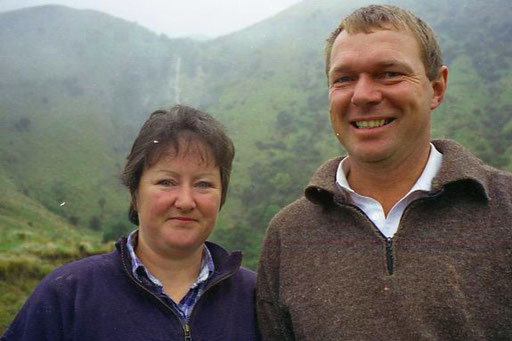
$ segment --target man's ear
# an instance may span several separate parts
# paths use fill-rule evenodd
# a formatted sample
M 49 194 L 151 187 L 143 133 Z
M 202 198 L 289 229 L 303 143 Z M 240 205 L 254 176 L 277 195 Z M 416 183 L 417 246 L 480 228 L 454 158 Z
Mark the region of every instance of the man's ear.
M 447 84 L 448 70 L 447 66 L 443 66 L 439 70 L 437 78 L 432 81 L 431 80 L 431 84 L 433 91 L 430 108 L 434 110 L 439 106 L 444 98 L 445 92 L 446 94 Z

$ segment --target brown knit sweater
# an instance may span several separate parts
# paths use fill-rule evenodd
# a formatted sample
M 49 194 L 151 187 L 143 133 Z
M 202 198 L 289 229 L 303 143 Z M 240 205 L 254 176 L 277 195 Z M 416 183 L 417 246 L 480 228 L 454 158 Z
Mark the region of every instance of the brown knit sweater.
M 412 202 L 405 211 L 392 242 L 387 242 L 361 210 L 347 203 L 335 184 L 335 174 L 340 158 L 328 161 L 317 170 L 305 192 L 305 196 L 283 209 L 272 221 L 269 227 L 260 261 L 257 285 L 257 303 L 259 324 L 265 340 L 512 340 L 512 174 L 500 171 L 485 165 L 461 146 L 452 141 L 440 140 L 432 142 L 443 155 L 442 167 L 433 181 L 430 196 Z

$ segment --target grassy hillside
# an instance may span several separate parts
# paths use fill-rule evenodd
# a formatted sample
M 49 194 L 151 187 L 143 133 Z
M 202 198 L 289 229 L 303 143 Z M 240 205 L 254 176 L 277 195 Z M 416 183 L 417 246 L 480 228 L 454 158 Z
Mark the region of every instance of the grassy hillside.
M 3 48 L 0 57 L 0 179 L 3 194 L 0 198 L 0 229 L 3 237 L 0 242 L 0 330 L 4 329 L 38 281 L 56 266 L 86 256 L 111 249 L 113 245 L 103 242 L 104 236 L 116 238 L 114 231 L 133 229 L 125 218 L 128 196 L 119 183 L 118 176 L 131 141 L 144 116 L 174 94 L 167 77 L 172 67 L 172 51 L 174 47 L 167 38 L 157 36 L 147 30 L 130 23 L 97 12 L 78 11 L 56 6 L 55 5 L 0 14 L 0 44 Z
M 324 160 L 342 152 L 330 129 L 323 52 L 324 40 L 343 16 L 370 1 L 306 0 L 267 20 L 230 35 L 204 42 L 168 38 L 156 35 L 140 26 L 95 11 L 75 10 L 59 6 L 46 6 L 0 14 L 0 184 L 4 194 L 0 199 L 0 230 L 4 237 L 0 242 L 0 307 L 0 332 L 40 278 L 58 264 L 109 249 L 113 245 L 104 242 L 132 228 L 125 216 L 129 196 L 117 179 L 132 141 L 140 125 L 153 110 L 179 102 L 206 109 L 226 125 L 236 144 L 237 152 L 228 199 L 212 238 L 231 249 L 244 249 L 246 266 L 255 268 L 261 242 L 267 223 L 280 208 L 300 195 L 312 172 Z M 454 2 L 397 0 L 392 2 L 410 9 L 426 19 L 438 33 L 446 62 L 450 69 L 448 97 L 433 117 L 433 136 L 453 138 L 463 143 L 485 161 L 502 169 L 512 170 L 512 24 L 512 7 L 507 0 L 458 0 Z
M 172 44 L 164 37 L 159 37 L 136 25 L 94 11 L 77 11 L 54 5 L 0 14 L 0 42 L 4 47 L 0 64 L 0 124 L 2 132 L 0 136 L 0 166 L 27 195 L 75 225 L 91 227 L 94 231 L 119 219 L 126 209 L 126 196 L 117 178 L 134 135 L 145 115 L 156 107 L 168 102 L 174 91 L 169 85 L 172 66 L 172 51 L 176 44 Z M 59 206 L 62 201 L 68 203 L 63 211 Z
M 68 262 L 112 249 L 112 244 L 102 244 L 98 234 L 71 226 L 61 217 L 50 212 L 39 203 L 21 193 L 5 174 L 0 174 L 0 185 L 3 194 L 0 198 L 0 229 L 2 236 L 0 240 L 0 307 L 0 334 L 12 319 L 14 315 L 38 282 L 57 265 Z
M 332 135 L 329 123 L 326 80 L 324 75 L 323 54 L 324 40 L 343 17 L 355 8 L 375 1 L 342 2 L 335 0 L 305 1 L 270 19 L 247 29 L 205 44 L 204 58 L 197 58 L 192 62 L 201 66 L 215 91 L 216 97 L 200 103 L 227 122 L 232 131 L 238 150 L 229 205 L 226 210 L 236 228 L 247 225 L 254 231 L 253 235 L 261 235 L 269 219 L 278 209 L 298 196 L 310 175 L 321 161 L 342 152 Z M 459 140 L 485 161 L 497 167 L 512 170 L 512 144 L 511 47 L 512 26 L 510 20 L 512 6 L 504 0 L 495 0 L 484 3 L 469 0 L 449 2 L 390 1 L 396 4 L 410 9 L 430 22 L 438 34 L 450 72 L 448 95 L 445 102 L 433 115 L 433 136 Z

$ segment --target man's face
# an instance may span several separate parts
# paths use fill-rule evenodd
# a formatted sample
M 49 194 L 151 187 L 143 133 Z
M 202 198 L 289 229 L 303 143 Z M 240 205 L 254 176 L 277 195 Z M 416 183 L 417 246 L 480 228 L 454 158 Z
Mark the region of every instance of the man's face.
M 444 94 L 447 73 L 445 67 L 436 81 L 429 80 L 422 62 L 418 43 L 410 33 L 391 30 L 378 30 L 371 33 L 361 33 L 349 34 L 345 31 L 341 32 L 334 42 L 331 54 L 331 64 L 328 76 L 329 84 L 330 116 L 333 129 L 338 139 L 354 162 L 374 162 L 388 161 L 400 162 L 429 146 L 431 111 L 439 105 Z

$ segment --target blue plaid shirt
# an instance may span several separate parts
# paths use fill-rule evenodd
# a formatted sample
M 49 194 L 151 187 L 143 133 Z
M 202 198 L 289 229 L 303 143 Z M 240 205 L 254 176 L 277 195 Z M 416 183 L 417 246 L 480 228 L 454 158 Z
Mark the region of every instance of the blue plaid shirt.
M 155 294 L 172 305 L 178 312 L 182 320 L 186 323 L 190 317 L 190 315 L 195 304 L 204 291 L 208 282 L 214 271 L 214 264 L 211 254 L 206 245 L 204 247 L 200 272 L 196 280 L 191 286 L 188 292 L 179 303 L 174 302 L 163 290 L 163 286 L 159 280 L 150 273 L 142 263 L 135 253 L 135 249 L 138 243 L 138 229 L 129 234 L 126 245 L 132 262 L 132 273 L 137 280 L 149 288 Z

